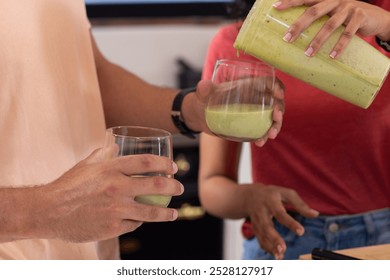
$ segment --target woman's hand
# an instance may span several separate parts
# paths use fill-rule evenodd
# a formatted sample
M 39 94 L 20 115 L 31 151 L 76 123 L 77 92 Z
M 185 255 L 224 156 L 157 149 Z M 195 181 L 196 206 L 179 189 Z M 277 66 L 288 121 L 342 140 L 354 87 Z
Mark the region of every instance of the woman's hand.
M 365 36 L 375 35 L 387 42 L 390 38 L 390 12 L 371 4 L 356 0 L 280 0 L 273 5 L 277 10 L 284 10 L 296 6 L 304 5 L 309 6 L 305 12 L 291 25 L 284 37 L 284 41 L 291 42 L 297 39 L 302 32 L 316 20 L 325 15 L 329 15 L 330 17 L 306 49 L 305 54 L 309 56 L 314 56 L 329 37 L 338 27 L 344 25 L 345 29 L 336 44 L 331 51 L 329 55 L 333 58 L 338 58 L 356 33 Z
M 288 206 L 301 215 L 310 218 L 314 218 L 318 216 L 319 212 L 313 209 L 305 203 L 296 191 L 288 188 L 276 186 L 267 186 L 256 184 L 244 186 L 249 190 L 246 197 L 247 213 L 251 220 L 253 231 L 261 247 L 266 251 L 275 256 L 276 259 L 283 259 L 286 249 L 286 245 L 283 239 L 276 230 L 273 223 L 273 218 L 290 229 L 290 230 L 300 236 L 304 234 L 304 229 L 302 225 L 289 215 L 286 209 L 286 204 Z

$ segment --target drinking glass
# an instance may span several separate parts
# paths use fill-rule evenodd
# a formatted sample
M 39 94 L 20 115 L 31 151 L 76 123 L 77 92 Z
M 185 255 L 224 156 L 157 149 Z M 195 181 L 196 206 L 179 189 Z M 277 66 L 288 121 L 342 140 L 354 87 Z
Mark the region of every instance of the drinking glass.
M 205 114 L 208 127 L 215 135 L 234 141 L 252 141 L 261 138 L 267 133 L 273 122 L 273 92 L 275 80 L 274 68 L 266 63 L 241 60 L 235 60 L 223 59 L 217 61 L 214 70 L 212 80 L 216 90 L 210 95 Z
M 115 143 L 119 146 L 118 156 L 134 155 L 139 154 L 152 154 L 167 157 L 171 159 L 173 158 L 172 137 L 171 133 L 165 130 L 147 127 L 135 126 L 119 126 L 117 127 L 108 128 L 106 132 L 105 146 L 109 146 Z M 161 195 L 144 195 L 135 197 L 135 200 L 141 203 L 166 207 L 169 203 L 172 197 Z M 159 176 L 173 177 L 169 175 L 157 173 L 146 173 L 142 174 L 132 175 L 132 177 Z

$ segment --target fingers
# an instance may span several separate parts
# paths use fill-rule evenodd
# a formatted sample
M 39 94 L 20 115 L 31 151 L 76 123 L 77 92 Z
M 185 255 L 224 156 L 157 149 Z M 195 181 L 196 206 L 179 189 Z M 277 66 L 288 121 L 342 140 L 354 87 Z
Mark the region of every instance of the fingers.
M 134 196 L 145 195 L 152 195 L 156 194 L 161 195 L 177 196 L 183 194 L 184 188 L 182 184 L 176 180 L 162 176 L 149 176 L 147 177 L 127 177 L 127 182 L 126 186 L 127 191 L 126 195 Z
M 272 216 L 261 213 L 255 218 L 251 218 L 253 227 L 256 237 L 260 243 L 260 247 L 271 254 L 274 255 L 276 259 L 283 259 L 285 250 L 286 250 L 286 245 L 283 239 L 276 230 L 272 220 Z
M 320 17 L 333 11 L 339 10 L 341 12 L 335 12 L 323 25 L 320 30 L 315 36 L 305 51 L 305 54 L 310 57 L 316 55 L 317 53 L 324 44 L 339 27 L 345 25 L 344 31 L 341 34 L 337 42 L 329 54 L 330 58 L 336 58 L 340 56 L 342 52 L 346 47 L 360 28 L 360 17 L 357 12 L 354 12 L 351 16 L 346 8 L 344 13 L 342 8 L 336 10 L 337 6 L 327 5 L 323 8 L 321 8 L 321 4 L 309 7 L 306 11 L 291 27 L 290 29 L 294 29 L 296 24 L 297 26 L 301 25 L 300 21 L 304 22 L 296 32 L 301 32 L 307 28 L 307 27 L 319 17 L 314 17 L 306 16 L 306 14 L 315 14 L 309 11 L 316 9 L 321 10 Z M 295 36 L 300 36 L 299 35 L 292 35 L 292 41 L 296 39 Z M 358 8 L 353 10 L 358 11 Z
M 300 214 L 305 217 L 314 218 L 318 216 L 319 212 L 313 209 L 306 204 L 299 196 L 296 191 L 289 189 L 281 189 L 280 191 L 283 202 L 289 204 Z M 284 225 L 299 236 L 302 236 L 304 233 L 304 227 L 297 221 L 288 214 L 284 207 L 275 207 L 274 210 L 273 215 L 280 223 Z
M 313 39 L 306 50 L 305 49 L 305 54 L 310 57 L 316 55 L 320 48 L 325 43 L 335 30 L 343 24 L 346 19 L 345 15 L 338 14 L 332 17 L 327 21 L 324 24 L 320 30 L 317 34 Z M 337 53 L 334 48 L 330 53 L 330 57 L 335 58 L 341 53 L 341 48 Z M 349 34 L 348 43 L 352 38 L 355 33 L 342 32 L 346 35 Z M 345 39 L 348 37 L 341 36 Z M 344 43 L 347 43 L 347 41 L 343 40 Z
M 271 128 L 269 130 L 267 134 L 267 138 L 271 139 L 275 139 L 280 131 L 281 131 L 282 126 L 283 114 L 283 109 L 281 109 L 281 106 L 275 106 L 273 113 L 273 121 L 274 121 Z M 260 144 L 264 145 L 266 141 L 266 139 L 261 139 L 257 141 L 256 144 Z
M 150 154 L 141 154 L 139 155 L 134 155 L 124 156 L 113 159 L 111 163 L 122 173 L 129 176 L 150 173 L 158 173 L 168 175 L 172 175 L 176 173 L 178 169 L 176 164 L 171 160 L 169 158 Z
M 199 82 L 197 86 L 196 94 L 200 103 L 206 105 L 208 100 L 209 94 L 212 92 L 213 88 L 213 84 L 211 81 L 207 80 L 203 80 Z
M 287 9 L 296 6 L 300 6 L 305 4 L 305 1 L 303 0 L 277 0 L 273 5 L 274 8 L 281 10 Z
M 294 42 L 301 34 L 305 30 L 315 21 L 320 18 L 327 14 L 338 6 L 336 2 L 330 2 L 324 1 L 312 6 L 308 7 L 302 15 L 296 20 L 291 25 L 286 33 L 283 38 L 287 42 Z M 310 57 L 315 55 L 318 51 L 322 45 L 329 37 L 332 33 L 335 30 L 344 22 L 345 18 L 343 20 L 340 16 L 336 18 L 332 18 L 325 22 L 319 33 L 315 35 L 312 41 L 306 49 L 305 54 Z
M 132 232 L 139 228 L 143 223 L 144 222 L 129 220 L 122 220 L 120 227 L 121 227 L 120 232 L 119 230 L 120 234 L 118 235 L 122 235 L 125 234 L 129 232 Z
M 356 17 L 352 17 L 348 24 L 346 26 L 342 34 L 336 44 L 333 48 L 330 54 L 330 57 L 336 59 L 342 54 L 342 52 L 346 47 L 352 39 L 355 34 L 356 34 L 360 27 L 359 19 L 355 16 Z M 318 47 L 324 43 L 320 41 L 320 45 Z
M 297 212 L 303 216 L 309 218 L 314 218 L 318 216 L 319 212 L 311 207 L 303 201 L 296 191 L 289 189 L 282 189 L 281 192 L 282 198 L 284 203 L 287 203 L 291 205 L 296 211 Z M 292 231 L 293 229 L 289 227 Z
M 285 87 L 283 83 L 280 79 L 276 77 L 275 84 L 274 97 L 275 99 L 284 100 Z
M 317 20 L 328 14 L 330 18 L 325 21 L 317 34 L 313 38 L 305 50 L 305 54 L 310 57 L 315 56 L 320 49 L 331 36 L 337 32 L 339 37 L 329 53 L 330 57 L 336 59 L 340 56 L 352 39 L 354 35 L 358 32 L 364 36 L 377 34 L 379 24 L 381 16 L 380 15 L 382 11 L 375 6 L 359 1 L 323 0 L 280 0 L 273 5 L 277 10 L 284 10 L 295 6 L 306 5 L 307 7 L 304 13 L 292 23 L 283 38 L 287 42 L 293 42 L 311 25 Z M 345 27 L 343 31 L 338 30 L 341 25 Z
M 117 177 L 108 178 L 107 187 L 105 190 L 105 194 L 110 197 L 130 197 L 133 201 L 136 196 L 145 195 L 155 195 L 176 196 L 180 195 L 184 193 L 184 188 L 182 184 L 178 181 L 174 179 L 161 176 L 134 177 L 122 176 L 115 176 Z
M 304 233 L 304 227 L 297 221 L 293 218 L 286 212 L 283 213 L 279 213 L 275 214 L 275 219 L 279 221 L 278 222 L 284 225 L 297 235 L 301 237 Z
M 261 246 L 262 248 L 274 256 L 276 260 L 280 260 L 284 259 L 284 255 L 286 251 L 287 247 L 283 239 L 278 234 L 274 236 L 271 234 L 267 236 L 261 241 L 261 244 L 266 244 L 270 244 L 270 248 L 268 250 L 262 247 L 264 246 L 262 245 Z M 275 229 L 274 231 L 277 233 Z
M 296 40 L 301 34 L 305 30 L 315 21 L 330 12 L 334 7 L 329 4 L 330 3 L 322 2 L 314 6 L 308 7 L 302 15 L 296 20 L 294 22 L 289 28 L 283 39 L 287 42 L 292 42 Z
M 145 222 L 162 222 L 173 221 L 177 219 L 178 213 L 176 209 L 164 208 L 145 205 L 140 204 L 138 205 L 134 204 L 131 210 L 128 211 L 129 214 L 127 218 L 122 220 L 120 224 L 120 228 L 117 231 L 119 235 L 134 231 L 138 228 Z
M 90 164 L 104 161 L 110 159 L 114 157 L 118 154 L 118 145 L 114 144 L 102 148 L 94 150 L 85 160 L 85 163 Z
M 144 154 L 140 155 L 135 155 L 119 157 L 105 163 L 105 168 L 111 168 L 104 174 L 108 174 L 102 178 L 106 181 L 107 186 L 105 190 L 107 195 L 111 197 L 116 196 L 122 196 L 131 197 L 133 201 L 136 196 L 145 195 L 157 195 L 176 196 L 181 195 L 184 191 L 183 185 L 171 176 L 177 172 L 177 165 L 168 158 L 149 154 Z
M 273 218 L 300 237 L 304 234 L 304 227 L 287 212 L 286 208 L 286 204 L 304 217 L 313 218 L 317 217 L 319 213 L 307 205 L 300 197 L 296 191 L 286 188 L 272 186 L 268 187 L 262 187 L 257 190 L 261 190 L 261 195 L 266 197 L 266 200 L 261 201 L 263 206 L 254 208 L 249 211 L 253 229 L 259 241 L 262 248 L 268 252 L 272 253 L 277 259 L 282 259 L 286 249 L 286 244 L 275 228 Z
M 273 124 L 272 126 L 268 133 L 268 138 L 272 139 L 276 138 L 278 133 L 281 131 L 283 119 L 283 115 L 285 110 L 284 95 L 285 90 L 284 85 L 278 78 L 275 83 L 274 98 Z
M 171 208 L 167 208 L 143 204 L 134 202 L 130 206 L 128 209 L 127 214 L 124 218 L 124 220 L 134 221 L 147 222 L 156 222 L 173 221 L 177 219 L 178 213 L 176 209 Z
M 260 147 L 264 146 L 267 141 L 268 137 L 270 139 L 275 139 L 280 131 L 281 131 L 283 119 L 284 109 L 285 111 L 284 94 L 285 90 L 284 85 L 279 79 L 276 79 L 274 93 L 273 91 L 274 102 L 273 119 L 273 123 L 266 136 L 259 139 L 258 139 L 254 142 L 256 146 Z

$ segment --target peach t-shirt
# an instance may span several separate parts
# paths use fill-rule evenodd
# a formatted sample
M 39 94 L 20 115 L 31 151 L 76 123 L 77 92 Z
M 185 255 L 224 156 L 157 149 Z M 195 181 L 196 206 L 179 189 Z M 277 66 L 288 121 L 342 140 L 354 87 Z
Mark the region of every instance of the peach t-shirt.
M 18 1 L 0 1 L 0 120 L 0 186 L 9 186 L 36 185 L 51 182 L 103 144 L 105 126 L 102 106 L 90 38 L 90 25 L 86 16 L 84 0 L 18 0 Z M 118 258 L 117 240 L 109 240 L 110 246 L 104 248 L 94 242 L 79 244 L 70 243 L 59 240 L 43 240 L 39 239 L 0 243 L 0 258 L 9 259 L 81 259 Z

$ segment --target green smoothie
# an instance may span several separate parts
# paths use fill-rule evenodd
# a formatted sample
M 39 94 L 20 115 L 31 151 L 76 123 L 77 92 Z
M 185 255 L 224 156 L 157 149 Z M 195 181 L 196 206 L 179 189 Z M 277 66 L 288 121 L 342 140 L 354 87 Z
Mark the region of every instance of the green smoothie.
M 135 200 L 138 202 L 149 205 L 153 205 L 163 207 L 167 207 L 169 204 L 171 200 L 171 196 L 155 195 L 142 195 L 144 196 L 139 196 L 135 197 Z
M 304 11 L 306 7 L 297 7 L 283 11 L 279 11 L 272 7 L 274 0 L 257 0 L 252 8 L 243 25 L 235 42 L 234 47 L 258 58 L 289 74 L 337 97 L 366 109 L 371 103 L 379 90 L 389 71 L 390 65 L 390 60 L 376 49 L 357 36 L 354 36 L 340 58 L 335 60 L 328 56 L 343 31 L 342 27 L 333 33 L 315 57 L 307 57 L 304 53 L 305 49 L 329 17 L 325 16 L 315 22 L 306 30 L 302 33 L 299 39 L 292 43 L 286 43 L 282 39 L 288 28 Z
M 258 139 L 264 136 L 273 123 L 272 117 L 273 109 L 269 106 L 265 107 L 255 104 L 230 104 L 229 106 L 223 105 L 218 105 L 207 107 L 205 113 L 207 125 L 212 132 L 219 136 L 238 141 L 248 141 Z
M 171 196 L 159 195 L 142 195 L 135 197 L 135 201 L 145 204 L 149 205 L 153 205 L 163 207 L 167 207 L 169 204 L 171 200 Z M 151 174 L 139 175 L 134 175 L 130 177 L 139 177 L 158 176 L 164 176 L 166 175 L 154 173 L 149 173 Z M 173 177 L 171 176 L 166 176 L 168 177 Z

